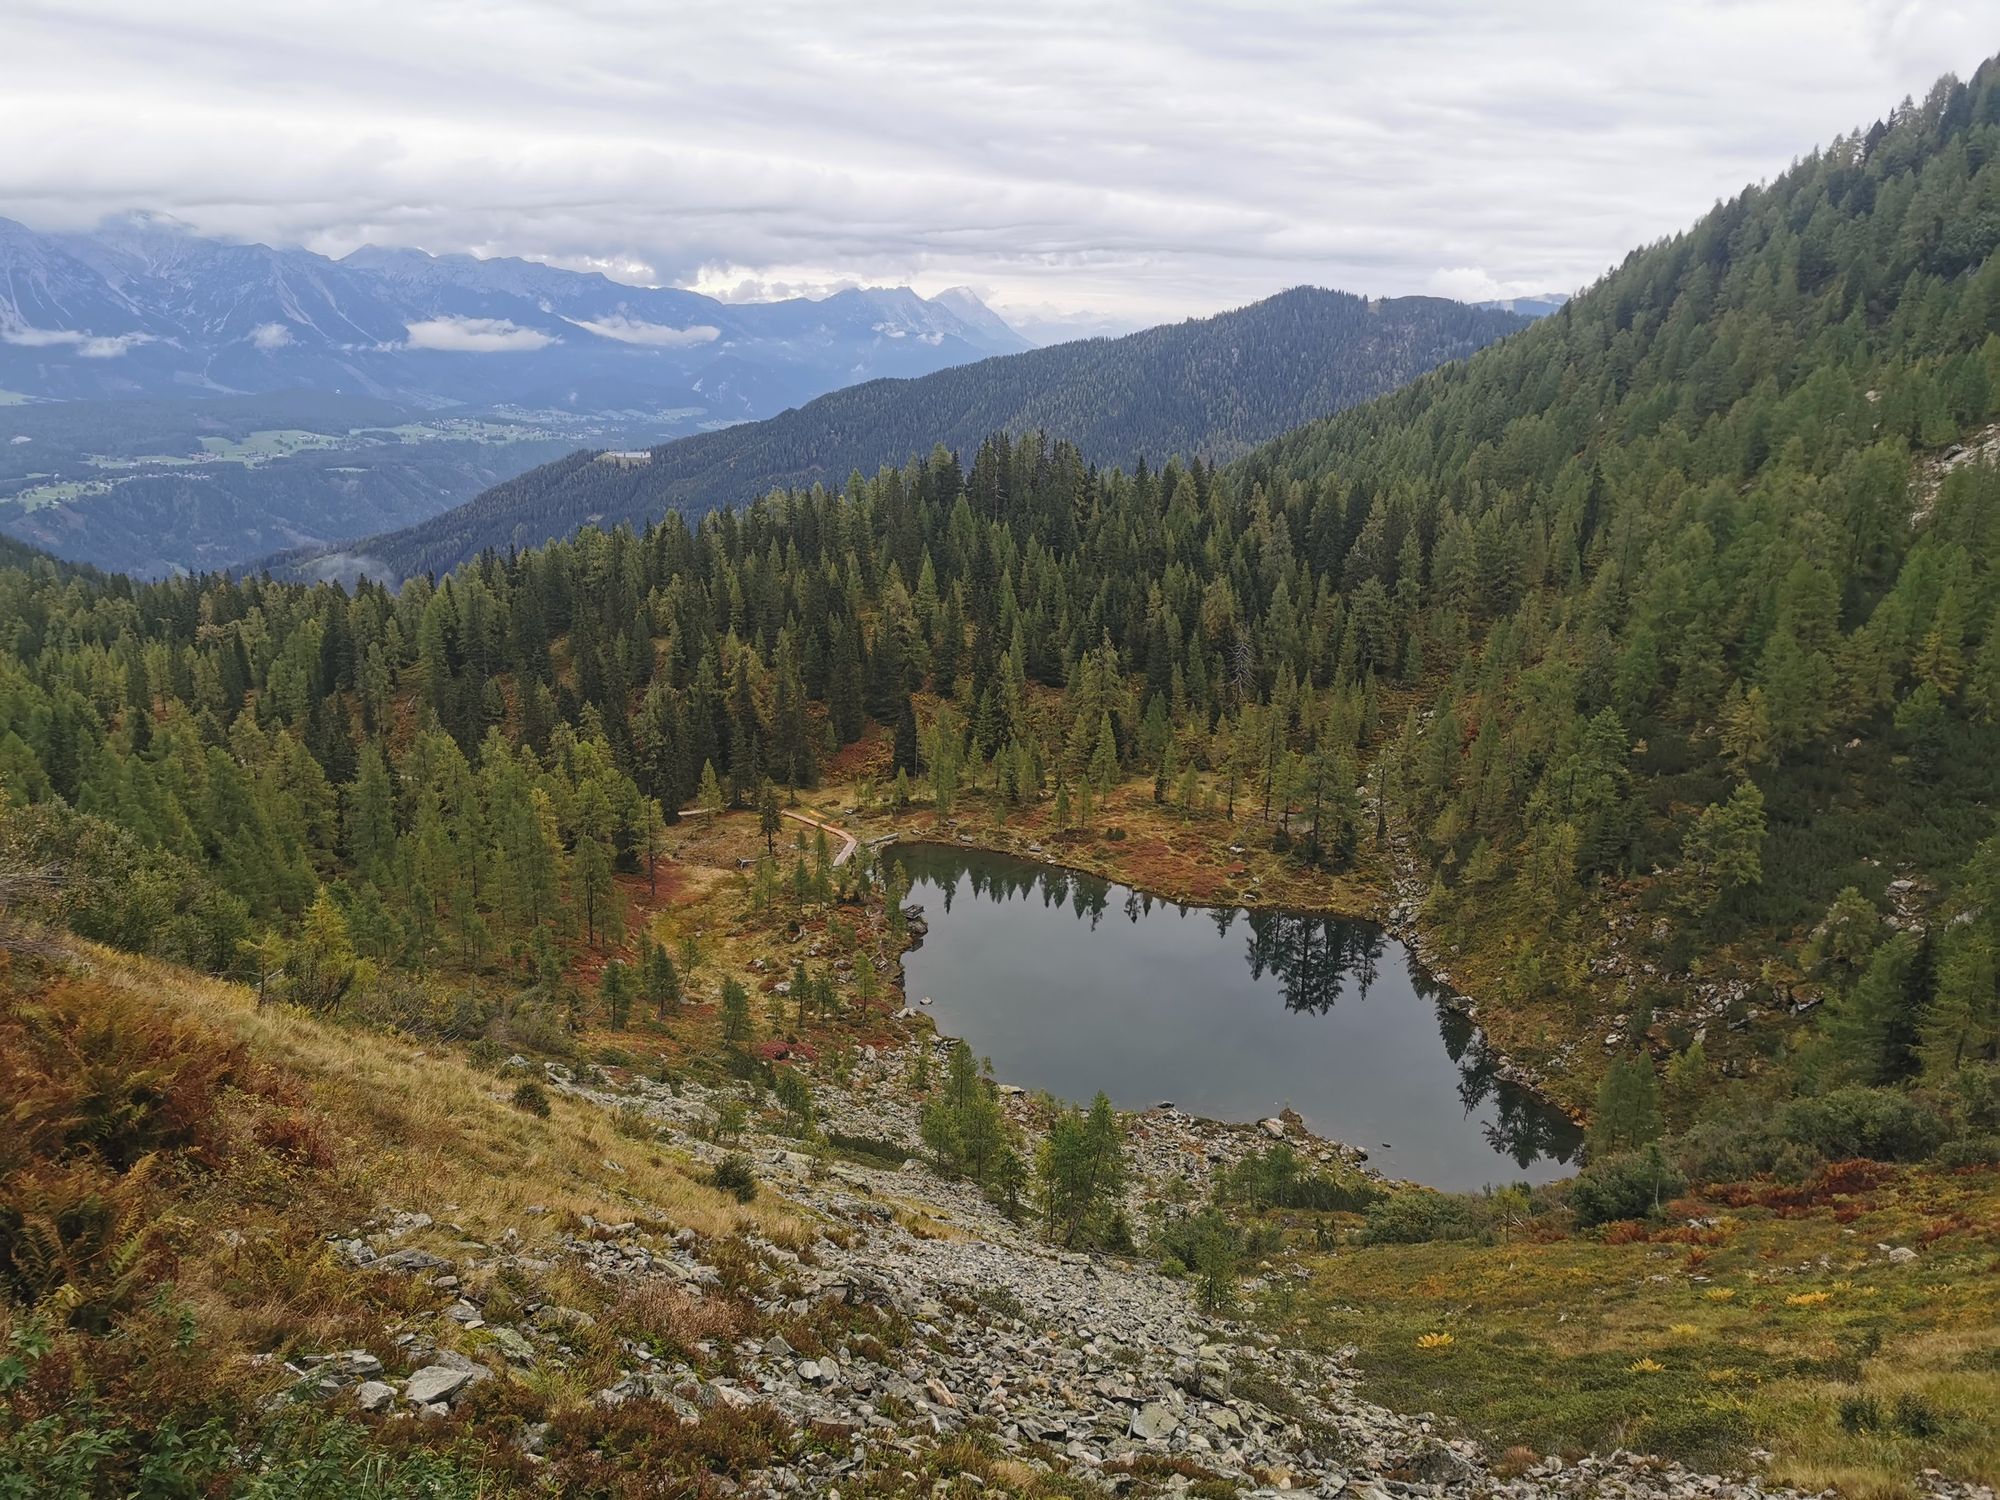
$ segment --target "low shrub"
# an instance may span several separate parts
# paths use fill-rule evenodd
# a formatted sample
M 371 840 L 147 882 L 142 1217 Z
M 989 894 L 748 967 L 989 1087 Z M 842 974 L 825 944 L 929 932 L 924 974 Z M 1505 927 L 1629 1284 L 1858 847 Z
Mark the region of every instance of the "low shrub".
M 1898 1396 L 1893 1413 L 1893 1422 L 1898 1431 L 1908 1437 L 1922 1440 L 1936 1437 L 1942 1432 L 1945 1424 L 1943 1416 L 1927 1398 L 1914 1392 L 1904 1392 Z
M 744 1330 L 744 1307 L 726 1298 L 701 1294 L 686 1288 L 648 1281 L 629 1288 L 605 1316 L 611 1327 L 623 1336 L 642 1342 L 657 1352 L 684 1356 L 703 1340 L 732 1340 Z
M 511 1051 L 557 1058 L 573 1058 L 576 1054 L 575 1037 L 558 1007 L 545 1001 L 526 1001 L 516 1005 L 512 1013 L 490 1025 L 488 1035 Z
M 1936 1154 L 1937 1164 L 1951 1170 L 2000 1165 L 2000 1135 L 1982 1135 L 1948 1142 Z
M 708 1175 L 709 1185 L 733 1194 L 739 1202 L 748 1203 L 755 1199 L 758 1189 L 758 1181 L 750 1158 L 740 1153 L 733 1152 L 720 1159 Z
M 1712 1183 L 1736 1182 L 1774 1172 L 1787 1149 L 1798 1149 L 1781 1134 L 1775 1112 L 1762 1106 L 1753 1108 L 1728 1108 L 1695 1122 L 1676 1140 L 1674 1154 L 1677 1166 L 1693 1181 Z
M 1891 1161 L 1919 1161 L 1935 1152 L 1950 1134 L 1945 1120 L 1928 1102 L 1894 1090 L 1845 1087 L 1820 1096 L 1790 1101 L 1779 1113 L 1779 1129 L 1787 1139 L 1831 1159 L 1859 1157 Z
M 1621 1154 L 1590 1165 L 1572 1182 L 1569 1199 L 1579 1224 L 1586 1227 L 1619 1220 L 1657 1217 L 1663 1205 L 1686 1187 L 1686 1179 L 1656 1145 L 1643 1151 Z
M 435 978 L 388 971 L 367 987 L 357 985 L 348 1004 L 351 1016 L 364 1024 L 431 1041 L 464 1041 L 485 1037 L 500 1011 L 497 1003 L 473 990 Z
M 537 1117 L 546 1119 L 550 1116 L 551 1106 L 547 1092 L 541 1084 L 531 1080 L 518 1085 L 510 1098 L 514 1107 Z
M 613 1116 L 613 1128 L 616 1134 L 625 1138 L 644 1141 L 657 1139 L 659 1132 L 658 1126 L 642 1107 L 635 1104 L 627 1104 L 618 1108 Z
M 1215 1206 L 1193 1215 L 1177 1217 L 1159 1226 L 1147 1248 L 1170 1276 L 1193 1275 L 1197 1300 L 1204 1309 L 1215 1313 L 1234 1302 L 1236 1268 L 1276 1250 L 1280 1237 L 1275 1227 L 1239 1224 Z
M 868 1164 L 884 1164 L 892 1168 L 899 1168 L 916 1154 L 896 1143 L 877 1137 L 855 1134 L 827 1128 L 822 1137 L 835 1151 L 850 1157 L 859 1158 Z
M 1367 1244 L 1403 1244 L 1480 1238 L 1489 1227 L 1474 1200 L 1468 1197 L 1417 1189 L 1394 1193 L 1368 1205 L 1361 1239 Z

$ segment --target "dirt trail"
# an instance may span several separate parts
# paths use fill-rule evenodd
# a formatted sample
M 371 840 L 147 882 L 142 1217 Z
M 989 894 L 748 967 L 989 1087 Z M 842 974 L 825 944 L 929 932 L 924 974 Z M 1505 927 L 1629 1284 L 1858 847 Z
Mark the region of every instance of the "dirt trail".
M 785 809 L 783 816 L 790 818 L 825 832 L 830 836 L 841 841 L 841 845 L 833 855 L 831 862 L 834 867 L 839 867 L 850 859 L 859 847 L 856 838 L 836 825 L 825 822 L 804 812 Z
M 845 864 L 858 850 L 858 842 L 855 837 L 843 829 L 804 812 L 788 809 L 781 811 L 783 816 L 823 831 L 840 842 L 840 846 L 832 856 L 831 863 L 835 868 Z M 716 810 L 709 808 L 692 808 L 682 810 L 679 815 L 683 819 L 710 815 Z

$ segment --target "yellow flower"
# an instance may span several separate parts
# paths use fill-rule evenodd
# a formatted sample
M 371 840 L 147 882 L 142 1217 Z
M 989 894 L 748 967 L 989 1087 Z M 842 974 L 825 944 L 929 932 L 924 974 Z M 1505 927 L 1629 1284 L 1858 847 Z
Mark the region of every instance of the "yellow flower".
M 1629 1364 L 1628 1369 L 1631 1373 L 1643 1374 L 1662 1373 L 1666 1367 L 1649 1357 L 1643 1357 Z
M 1818 1307 L 1831 1301 L 1831 1293 L 1824 1291 L 1814 1291 L 1791 1295 L 1786 1298 L 1786 1305 L 1790 1307 Z
M 1423 1334 L 1416 1339 L 1416 1346 L 1421 1349 L 1438 1350 L 1451 1346 L 1455 1341 L 1452 1334 L 1434 1332 Z
M 1712 1302 L 1723 1303 L 1733 1300 L 1737 1293 L 1733 1288 L 1715 1287 L 1707 1290 L 1705 1294 L 1706 1298 Z
M 1678 1338 L 1694 1337 L 1699 1331 L 1695 1325 L 1687 1323 L 1678 1323 L 1670 1327 L 1669 1334 Z

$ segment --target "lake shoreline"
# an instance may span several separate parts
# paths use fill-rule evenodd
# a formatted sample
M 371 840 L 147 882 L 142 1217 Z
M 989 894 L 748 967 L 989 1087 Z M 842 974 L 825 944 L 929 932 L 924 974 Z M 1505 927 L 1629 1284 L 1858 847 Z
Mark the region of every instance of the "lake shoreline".
M 1436 992 L 1423 997 L 1469 1022 L 1495 1077 L 1581 1129 L 1583 1114 L 1552 1095 L 1539 1077 L 1496 1048 L 1480 1023 L 1477 1000 L 1456 989 L 1433 948 L 1425 941 L 1405 903 L 1357 914 L 1346 907 L 1245 894 L 1209 899 L 1163 890 L 1114 868 L 1094 868 L 1063 858 L 1032 839 L 1014 842 L 951 828 L 947 830 L 895 829 L 863 840 L 877 857 L 895 847 L 953 855 L 985 854 L 1022 862 L 1043 871 L 1103 882 L 1186 913 L 1223 911 L 1328 920 L 1370 927 L 1403 947 Z M 1164 1107 L 1199 1124 L 1277 1142 L 1292 1134 L 1336 1152 L 1342 1161 L 1386 1185 L 1428 1186 L 1415 1179 L 1391 1173 L 1376 1163 L 1369 1148 L 1315 1131 L 1288 1105 L 1269 1117 L 1287 1127 L 1274 1133 L 1264 1119 L 1228 1119 L 1192 1113 L 1179 1106 L 1120 1109 L 1120 1114 L 1136 1120 L 1154 1117 Z M 905 957 L 922 946 L 928 927 L 920 920 L 896 962 L 906 978 Z M 939 1037 L 950 1037 L 936 1017 L 908 1002 L 905 1012 L 926 1017 Z M 1574 1172 L 1575 1162 L 1562 1163 Z

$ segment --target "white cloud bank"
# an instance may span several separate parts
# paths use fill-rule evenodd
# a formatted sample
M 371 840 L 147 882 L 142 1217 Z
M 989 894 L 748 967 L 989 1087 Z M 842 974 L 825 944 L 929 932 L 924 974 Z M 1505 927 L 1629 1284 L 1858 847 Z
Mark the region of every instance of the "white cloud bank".
M 564 319 L 573 325 L 598 336 L 618 342 L 659 348 L 677 348 L 697 346 L 714 341 L 720 336 L 720 330 L 712 325 L 693 325 L 681 328 L 634 319 L 621 315 L 614 315 L 598 320 Z
M 105 359 L 121 357 L 132 347 L 156 341 L 154 335 L 138 332 L 107 336 L 95 336 L 83 331 L 38 329 L 29 327 L 15 327 L 0 332 L 0 342 L 27 348 L 50 348 L 73 347 L 82 358 Z
M 556 341 L 552 335 L 518 325 L 507 319 L 446 316 L 407 324 L 407 347 L 412 349 L 474 353 L 512 353 L 538 350 Z
M 255 326 L 249 333 L 248 340 L 255 349 L 267 352 L 285 347 L 295 342 L 290 329 L 282 323 L 267 322 Z

